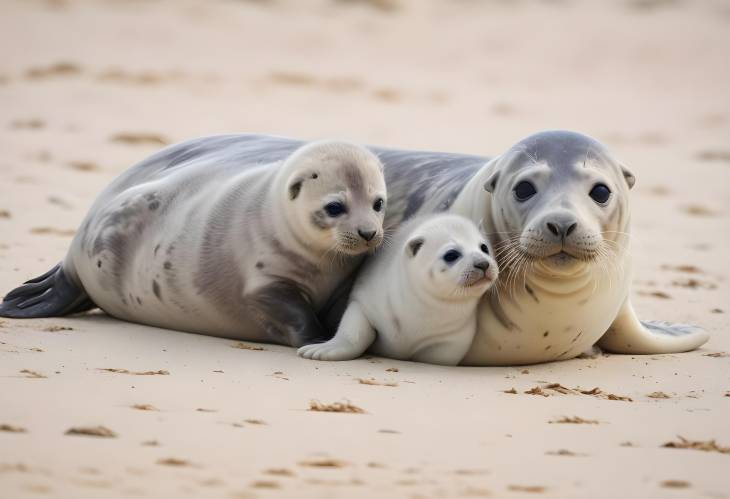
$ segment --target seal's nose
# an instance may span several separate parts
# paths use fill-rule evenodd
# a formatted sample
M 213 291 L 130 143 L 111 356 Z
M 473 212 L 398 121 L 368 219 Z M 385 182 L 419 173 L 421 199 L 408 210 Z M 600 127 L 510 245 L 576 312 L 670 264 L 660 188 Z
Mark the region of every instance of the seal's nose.
M 377 232 L 376 230 L 366 230 L 358 229 L 358 233 L 362 239 L 363 239 L 367 242 L 371 241 L 375 236 Z
M 549 231 L 556 236 L 563 238 L 567 237 L 574 231 L 577 226 L 577 222 L 565 222 L 555 221 L 553 222 L 547 222 L 546 225 Z
M 483 271 L 484 273 L 489 267 L 489 262 L 486 260 L 478 260 L 480 261 L 475 261 L 473 264 L 474 267 Z

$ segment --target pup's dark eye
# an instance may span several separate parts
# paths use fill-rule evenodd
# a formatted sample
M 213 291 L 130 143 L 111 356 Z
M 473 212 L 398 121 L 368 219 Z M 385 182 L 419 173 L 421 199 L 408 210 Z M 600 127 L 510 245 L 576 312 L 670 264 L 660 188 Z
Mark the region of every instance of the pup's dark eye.
M 345 205 L 339 202 L 332 202 L 325 205 L 324 209 L 327 214 L 331 217 L 337 217 L 345 213 L 346 213 L 346 209 Z
M 454 262 L 459 259 L 462 255 L 459 251 L 455 250 L 448 250 L 443 256 L 443 260 L 448 263 L 450 263 Z
M 374 211 L 379 212 L 382 210 L 384 202 L 382 198 L 379 198 L 374 202 L 373 207 Z
M 604 184 L 599 183 L 594 186 L 591 190 L 589 194 L 592 199 L 597 203 L 602 204 L 607 202 L 610 196 L 611 192 L 609 188 Z
M 488 254 L 489 254 L 488 248 L 486 244 L 481 244 L 480 248 L 483 253 Z
M 522 181 L 517 184 L 514 188 L 515 197 L 516 197 L 518 201 L 525 201 L 534 196 L 537 192 L 534 186 L 530 182 L 526 181 Z

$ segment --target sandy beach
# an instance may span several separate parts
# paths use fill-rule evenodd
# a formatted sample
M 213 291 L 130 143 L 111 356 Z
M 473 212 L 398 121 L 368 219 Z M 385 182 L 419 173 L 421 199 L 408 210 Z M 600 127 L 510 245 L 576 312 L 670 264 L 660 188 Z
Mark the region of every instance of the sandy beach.
M 536 366 L 449 368 L 370 357 L 339 364 L 298 359 L 293 349 L 199 336 L 121 322 L 98 311 L 77 317 L 20 321 L 0 318 L 0 498 L 214 497 L 393 498 L 510 497 L 569 498 L 730 498 L 730 267 L 726 258 L 730 249 L 730 3 L 722 1 L 640 0 L 615 1 L 217 0 L 195 2 L 186 0 L 1 0 L 0 19 L 0 295 L 60 262 L 78 225 L 98 192 L 121 171 L 167 144 L 198 136 L 232 132 L 261 132 L 307 139 L 338 137 L 376 145 L 494 155 L 530 133 L 551 127 L 577 130 L 603 141 L 638 177 L 632 196 L 633 302 L 642 318 L 699 324 L 712 333 L 702 349 L 684 354 L 645 356 L 604 355 Z

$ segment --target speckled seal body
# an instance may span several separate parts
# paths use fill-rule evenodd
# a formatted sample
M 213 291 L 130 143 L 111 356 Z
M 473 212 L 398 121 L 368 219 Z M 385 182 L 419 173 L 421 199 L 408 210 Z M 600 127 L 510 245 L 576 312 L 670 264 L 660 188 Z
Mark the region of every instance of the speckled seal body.
M 134 322 L 212 335 L 296 345 L 304 344 L 324 334 L 316 314 L 339 284 L 381 240 L 385 189 L 381 163 L 369 150 L 353 144 L 333 141 L 303 143 L 256 136 L 220 136 L 198 139 L 172 146 L 125 171 L 98 197 L 81 226 L 55 279 L 66 281 L 89 301 L 115 317 Z M 33 313 L 34 307 L 15 301 L 17 311 Z M 44 315 L 62 315 L 66 310 L 41 310 Z M 79 298 L 68 291 L 66 302 Z M 325 211 L 335 205 L 340 207 L 330 215 Z

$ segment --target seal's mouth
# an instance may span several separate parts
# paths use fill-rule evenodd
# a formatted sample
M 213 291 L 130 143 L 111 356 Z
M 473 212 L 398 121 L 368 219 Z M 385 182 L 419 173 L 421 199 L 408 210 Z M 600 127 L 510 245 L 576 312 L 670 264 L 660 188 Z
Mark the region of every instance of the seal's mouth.
M 496 278 L 496 273 L 490 268 L 485 272 L 476 272 L 472 271 L 467 274 L 462 282 L 461 286 L 466 289 L 479 287 L 487 285 L 493 282 Z

